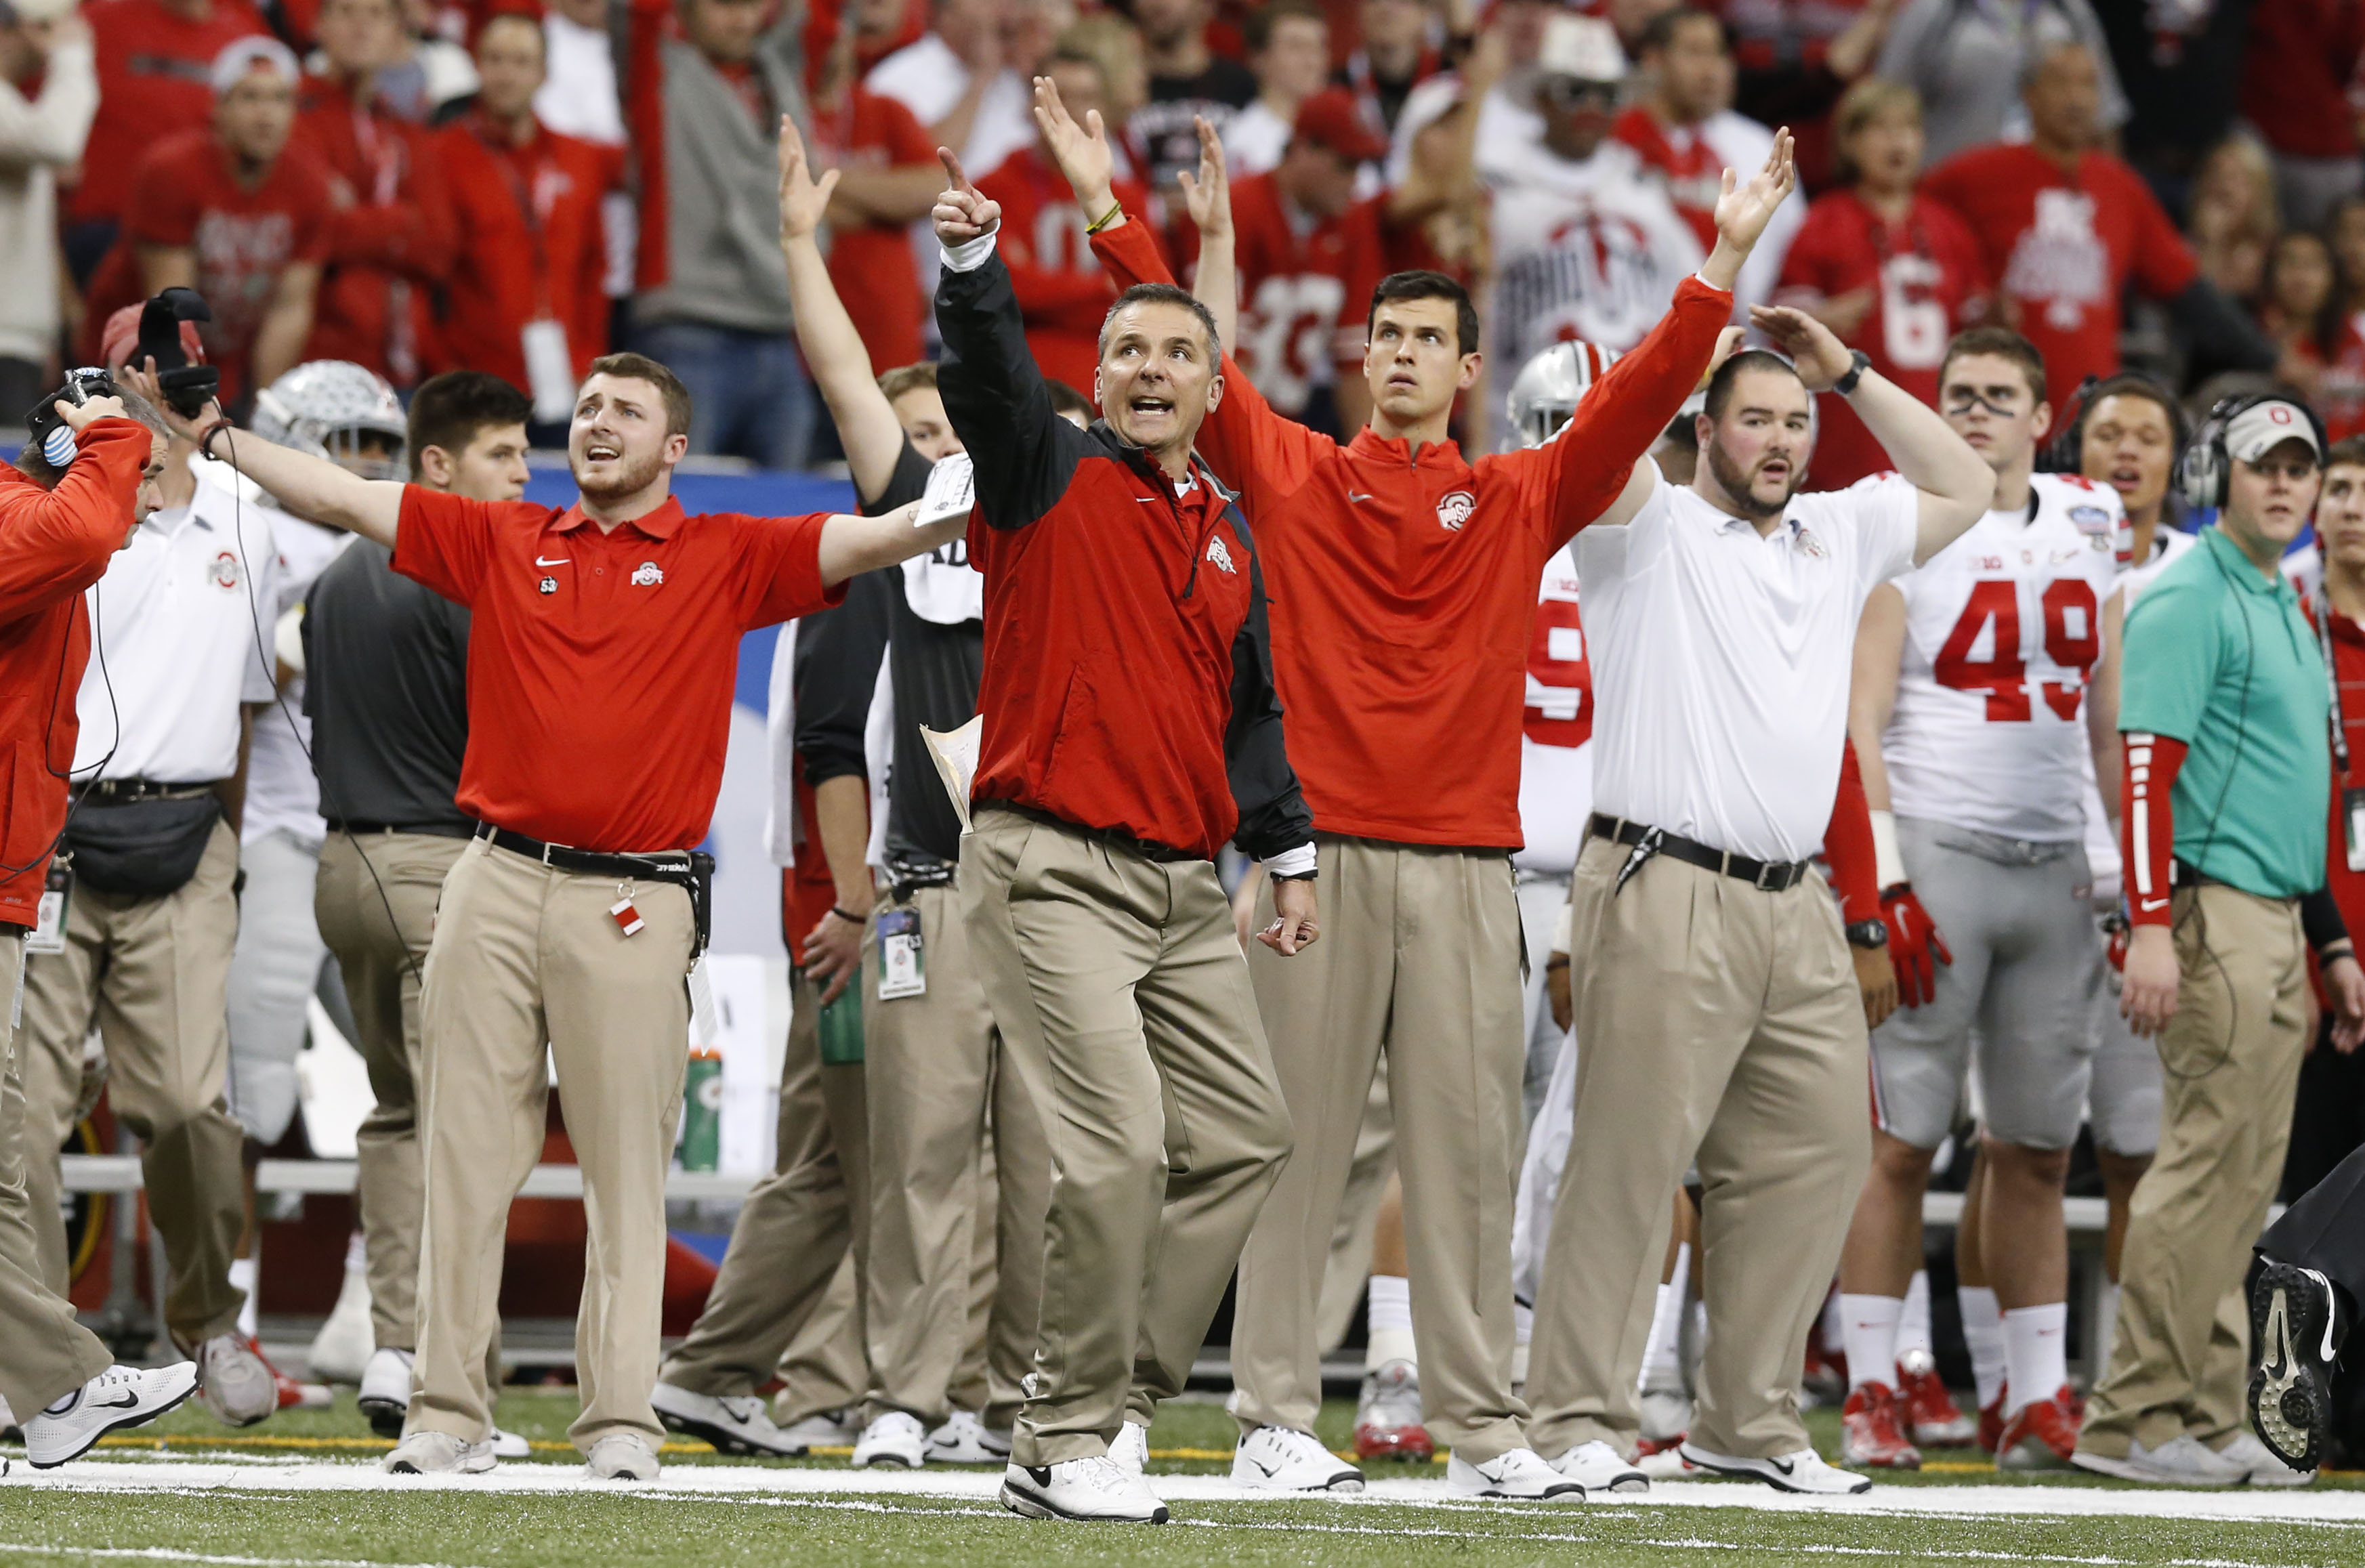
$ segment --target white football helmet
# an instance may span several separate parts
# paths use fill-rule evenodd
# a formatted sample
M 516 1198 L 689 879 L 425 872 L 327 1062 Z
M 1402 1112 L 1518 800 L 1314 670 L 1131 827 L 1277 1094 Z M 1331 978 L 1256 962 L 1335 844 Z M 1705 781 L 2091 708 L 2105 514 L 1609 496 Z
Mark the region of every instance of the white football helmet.
M 1620 356 L 1620 352 L 1573 340 L 1551 345 L 1531 357 L 1516 375 L 1506 399 L 1506 418 L 1521 447 L 1533 448 L 1550 440 L 1567 422 L 1585 394 Z
M 356 363 L 325 360 L 305 363 L 289 371 L 257 394 L 252 422 L 256 433 L 278 444 L 323 457 L 369 479 L 396 479 L 403 476 L 407 431 L 407 418 L 393 388 L 386 380 Z M 378 434 L 392 442 L 391 457 L 364 455 L 359 439 L 364 433 Z

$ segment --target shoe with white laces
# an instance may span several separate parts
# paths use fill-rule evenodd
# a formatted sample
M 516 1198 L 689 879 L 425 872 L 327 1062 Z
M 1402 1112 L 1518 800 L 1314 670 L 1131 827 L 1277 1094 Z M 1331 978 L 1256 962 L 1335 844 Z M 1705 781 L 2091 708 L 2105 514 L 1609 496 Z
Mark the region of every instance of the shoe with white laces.
M 1107 1456 L 1093 1456 L 1034 1468 L 1013 1462 L 1006 1467 L 999 1500 L 1014 1512 L 1031 1518 L 1167 1524 L 1170 1512 L 1142 1477 Z
M 532 1444 L 523 1436 L 495 1428 L 489 1439 L 492 1454 L 498 1459 L 529 1459 L 532 1454 Z
M 1490 1498 L 1543 1501 L 1583 1502 L 1586 1491 L 1581 1484 L 1567 1477 L 1530 1449 L 1519 1447 L 1482 1464 L 1465 1460 L 1458 1451 L 1451 1454 L 1447 1469 L 1448 1486 L 1461 1495 Z
M 1597 1439 L 1573 1448 L 1549 1462 L 1560 1474 L 1579 1484 L 1588 1493 L 1638 1493 L 1649 1490 L 1649 1478 L 1609 1444 Z
M 1111 1445 L 1108 1457 L 1135 1477 L 1145 1476 L 1149 1456 L 1147 1427 L 1128 1419 L 1122 1422 L 1117 1437 Z
M 110 1431 L 144 1424 L 184 1403 L 197 1388 L 197 1370 L 194 1363 L 185 1361 L 149 1372 L 116 1364 L 21 1423 L 28 1462 L 36 1469 L 52 1468 L 80 1457 Z
M 2347 1328 L 2339 1294 L 2324 1273 L 2265 1258 L 2249 1288 L 2255 1369 L 2247 1392 L 2251 1417 L 2267 1449 L 2295 1473 L 2312 1475 L 2329 1442 L 2334 1363 Z
M 412 1385 L 414 1352 L 391 1347 L 376 1349 L 369 1357 L 359 1378 L 358 1407 L 379 1437 L 398 1438 L 405 1420 Z
M 1293 1493 L 1361 1493 L 1364 1488 L 1363 1472 L 1337 1459 L 1315 1436 L 1281 1426 L 1260 1426 L 1241 1438 L 1237 1446 L 1230 1476 L 1233 1484 L 1261 1491 Z
M 968 1464 L 1005 1463 L 1009 1460 L 1013 1436 L 1008 1429 L 997 1431 L 985 1427 L 979 1414 L 956 1408 L 943 1424 L 927 1435 L 926 1458 L 930 1462 Z
M 2152 1450 L 2134 1441 L 2124 1458 L 2101 1454 L 2080 1448 L 2072 1455 L 2072 1462 L 2080 1468 L 2130 1481 L 2185 1487 L 2215 1487 L 2237 1484 L 2247 1478 L 2247 1472 L 2238 1464 L 2223 1459 L 2189 1434 L 2180 1434 Z
M 2251 1486 L 2300 1487 L 2311 1484 L 2318 1478 L 2315 1470 L 2295 1471 L 2254 1434 L 2245 1429 L 2215 1451 L 2219 1459 L 2230 1464 L 2241 1466 L 2246 1472 L 2244 1484 Z
M 1771 1457 L 1743 1457 L 1714 1454 L 1687 1440 L 1679 1450 L 1685 1462 L 1698 1470 L 1732 1477 L 1760 1480 L 1780 1491 L 1820 1495 L 1860 1495 L 1872 1487 L 1871 1478 L 1831 1466 L 1811 1448 Z
M 926 1462 L 927 1432 L 922 1421 L 903 1410 L 887 1410 L 870 1420 L 857 1440 L 849 1462 L 856 1469 L 882 1463 L 899 1465 L 910 1471 L 922 1468 Z
M 830 1421 L 824 1432 L 807 1431 L 824 1418 L 815 1417 L 787 1432 L 776 1426 L 765 1400 L 758 1395 L 711 1396 L 661 1382 L 651 1390 L 650 1404 L 667 1430 L 706 1441 L 723 1454 L 803 1457 L 816 1442 L 830 1444 L 852 1440 L 854 1435 Z
M 404 1439 L 380 1463 L 387 1473 L 401 1474 L 480 1473 L 493 1470 L 498 1462 L 490 1441 L 470 1443 L 452 1434 L 432 1430 L 420 1430 Z
M 347 1268 L 335 1305 L 307 1350 L 306 1361 L 311 1376 L 325 1383 L 359 1383 L 376 1350 L 371 1314 L 371 1299 L 365 1269 Z
M 586 1478 L 594 1481 L 656 1481 L 661 1473 L 658 1457 L 645 1439 L 637 1432 L 611 1432 L 595 1441 L 587 1458 Z
M 199 1402 L 222 1423 L 232 1428 L 252 1427 L 280 1409 L 280 1392 L 275 1373 L 240 1334 L 232 1332 L 213 1336 L 196 1346 L 189 1356 L 196 1366 Z

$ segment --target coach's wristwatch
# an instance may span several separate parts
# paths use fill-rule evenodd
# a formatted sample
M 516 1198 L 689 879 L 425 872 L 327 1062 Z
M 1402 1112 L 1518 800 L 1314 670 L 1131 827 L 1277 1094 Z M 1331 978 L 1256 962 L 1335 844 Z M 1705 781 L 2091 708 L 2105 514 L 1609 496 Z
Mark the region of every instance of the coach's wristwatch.
M 1862 350 L 1853 351 L 1851 368 L 1833 383 L 1832 390 L 1844 397 L 1850 395 L 1855 390 L 1862 375 L 1873 364 L 1870 356 Z
M 1844 929 L 1846 941 L 1853 946 L 1868 949 L 1885 948 L 1889 939 L 1886 922 L 1878 918 L 1847 924 Z

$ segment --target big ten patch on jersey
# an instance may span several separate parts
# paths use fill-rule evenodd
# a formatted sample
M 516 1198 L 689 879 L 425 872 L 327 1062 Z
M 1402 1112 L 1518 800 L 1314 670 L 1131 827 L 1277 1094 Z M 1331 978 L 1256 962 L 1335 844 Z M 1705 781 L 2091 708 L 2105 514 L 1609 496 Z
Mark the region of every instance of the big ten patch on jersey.
M 1555 554 L 1546 568 L 1541 583 L 1527 665 L 1523 731 L 1536 745 L 1574 749 L 1590 741 L 1594 723 L 1594 696 L 1586 637 L 1579 615 L 1578 579 L 1566 550 Z

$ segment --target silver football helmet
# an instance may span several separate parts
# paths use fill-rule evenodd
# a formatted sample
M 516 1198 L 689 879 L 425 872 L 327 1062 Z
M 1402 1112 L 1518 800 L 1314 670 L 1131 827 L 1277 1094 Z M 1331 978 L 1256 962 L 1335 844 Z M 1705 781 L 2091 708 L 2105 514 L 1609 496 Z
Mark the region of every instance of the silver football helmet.
M 406 415 L 390 384 L 357 363 L 322 359 L 294 367 L 257 394 L 252 423 L 256 433 L 276 443 L 325 458 L 367 478 L 395 480 L 403 476 L 407 431 Z M 391 444 L 391 456 L 382 457 L 364 452 L 360 437 L 366 433 L 380 436 Z
M 1552 344 L 1530 358 L 1519 370 L 1506 398 L 1506 418 L 1520 446 L 1531 448 L 1547 442 L 1570 419 L 1583 396 L 1620 356 L 1620 352 L 1574 341 Z

